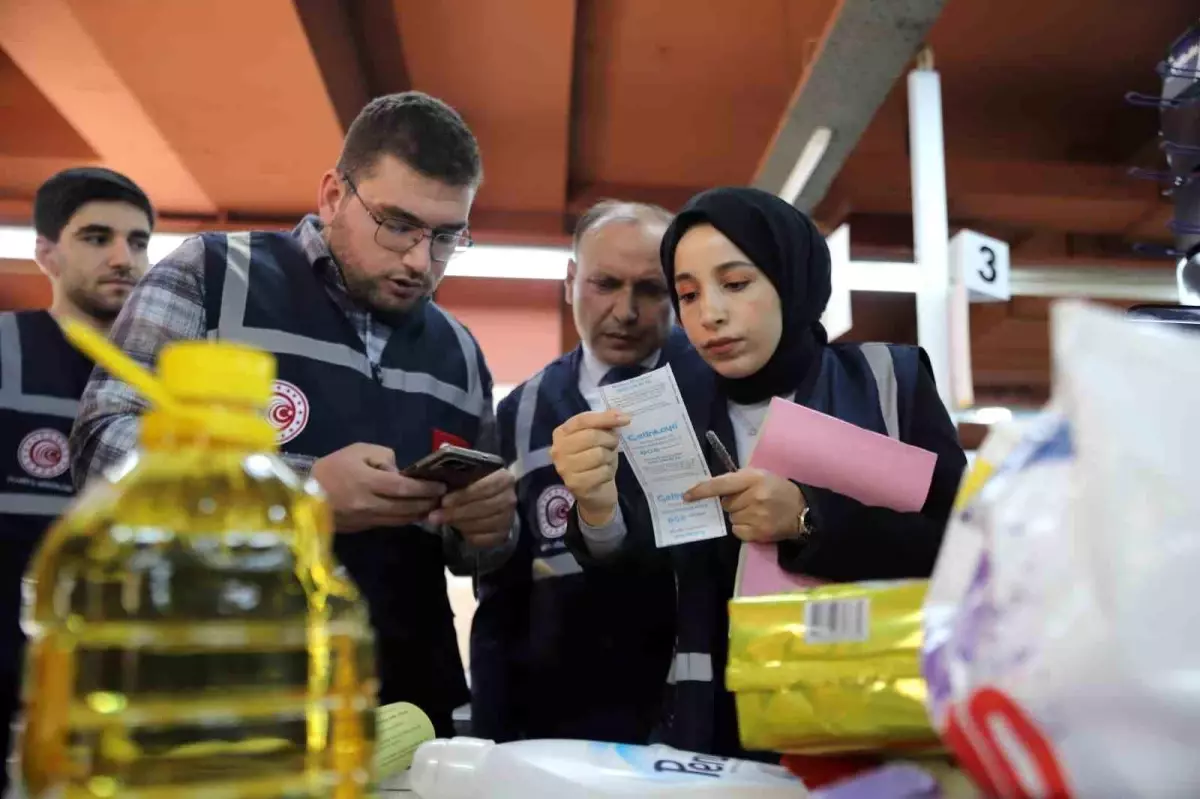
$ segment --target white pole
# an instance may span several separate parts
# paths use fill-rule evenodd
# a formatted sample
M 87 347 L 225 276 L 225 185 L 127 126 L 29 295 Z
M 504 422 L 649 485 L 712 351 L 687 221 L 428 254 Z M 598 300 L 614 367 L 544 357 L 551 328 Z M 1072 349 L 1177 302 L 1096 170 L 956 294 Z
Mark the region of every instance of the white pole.
M 932 68 L 931 58 L 922 57 L 923 65 L 910 72 L 907 79 L 908 93 L 914 245 L 915 262 L 920 276 L 916 294 L 919 344 L 929 356 L 942 400 L 950 410 L 954 410 L 951 337 L 951 284 L 943 128 L 939 74 Z

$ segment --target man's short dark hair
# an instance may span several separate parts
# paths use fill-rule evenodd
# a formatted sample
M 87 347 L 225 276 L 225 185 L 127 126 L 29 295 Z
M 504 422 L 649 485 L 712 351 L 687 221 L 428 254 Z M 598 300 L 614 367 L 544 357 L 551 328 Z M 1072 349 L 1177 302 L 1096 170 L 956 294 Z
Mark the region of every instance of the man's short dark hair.
M 144 211 L 153 229 L 155 214 L 149 199 L 139 186 L 127 177 L 115 171 L 98 167 L 79 167 L 64 170 L 51 177 L 39 187 L 34 200 L 34 224 L 37 234 L 56 242 L 64 229 L 78 210 L 87 203 L 99 201 L 125 203 Z
M 578 218 L 573 235 L 573 251 L 577 259 L 581 241 L 588 232 L 613 222 L 638 222 L 648 225 L 661 225 L 665 232 L 674 216 L 664 208 L 656 204 L 605 199 L 596 203 L 589 208 Z
M 476 139 L 458 112 L 442 101 L 417 90 L 377 97 L 366 105 L 351 124 L 346 136 L 338 167 L 344 173 L 354 177 L 373 168 L 382 155 L 391 155 L 425 176 L 454 187 L 477 186 L 482 180 L 481 157 Z

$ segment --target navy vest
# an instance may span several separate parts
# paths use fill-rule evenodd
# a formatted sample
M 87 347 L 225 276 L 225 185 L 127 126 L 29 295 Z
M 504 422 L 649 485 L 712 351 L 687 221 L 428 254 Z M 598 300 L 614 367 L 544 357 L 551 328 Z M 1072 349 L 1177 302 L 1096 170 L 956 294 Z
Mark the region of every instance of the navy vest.
M 55 320 L 45 311 L 0 313 L 0 446 L 3 483 L 0 487 L 0 754 L 9 752 L 10 721 L 16 717 L 24 638 L 19 626 L 22 577 L 47 528 L 65 509 L 73 493 L 69 464 L 68 438 L 82 394 L 92 370 L 92 362 L 72 347 L 65 339 Z M 0 774 L 0 787 L 6 782 Z
M 29 558 L 48 526 L 65 509 L 74 492 L 69 467 L 68 439 L 80 398 L 92 370 L 92 363 L 69 344 L 48 311 L 0 313 L 0 453 L 3 483 L 0 487 L 0 523 L 2 527 L 3 557 L 0 566 L 0 594 L 6 599 L 1 607 L 7 640 L 16 633 L 15 622 L 19 599 L 20 580 Z
M 662 737 L 669 744 L 686 750 L 730 756 L 754 756 L 741 750 L 733 696 L 725 689 L 724 670 L 728 655 L 728 601 L 732 597 L 741 542 L 732 535 L 671 548 L 678 584 L 680 612 L 676 648 L 669 679 L 670 689 Z M 903 439 L 922 362 L 918 347 L 876 344 L 833 344 L 823 349 L 821 366 L 806 397 L 796 397 L 805 406 L 874 432 Z M 697 434 L 711 429 L 725 442 L 735 441 L 724 397 L 711 394 L 688 404 Z M 706 440 L 700 439 L 714 475 L 725 471 Z
M 675 584 L 667 552 L 656 549 L 649 529 L 633 529 L 622 560 L 602 569 L 582 569 L 563 539 L 573 498 L 550 462 L 552 430 L 573 416 L 591 410 L 577 388 L 582 352 L 579 348 L 555 361 L 504 399 L 498 414 L 503 453 L 517 477 L 520 536 L 517 553 L 501 573 L 483 578 L 472 636 L 472 667 L 476 733 L 504 738 L 575 738 L 644 743 L 661 715 L 664 683 L 670 661 L 675 625 Z M 658 365 L 669 364 L 681 384 L 709 370 L 677 328 L 665 344 Z M 631 469 L 622 457 L 616 476 L 621 496 L 641 491 Z
M 377 364 L 372 364 L 360 335 L 329 293 L 296 238 L 289 233 L 205 234 L 205 308 L 208 337 L 243 342 L 274 353 L 279 374 L 268 416 L 279 432 L 281 450 L 290 461 L 310 462 L 356 442 L 392 447 L 400 468 L 432 452 L 443 441 L 475 446 L 492 386 L 480 349 L 466 328 L 432 302 L 422 302 L 393 330 Z M 442 538 L 415 525 L 334 536 L 334 550 L 368 601 L 377 638 L 382 703 L 405 700 L 421 706 L 442 728 L 453 709 L 468 699 L 448 598 Z

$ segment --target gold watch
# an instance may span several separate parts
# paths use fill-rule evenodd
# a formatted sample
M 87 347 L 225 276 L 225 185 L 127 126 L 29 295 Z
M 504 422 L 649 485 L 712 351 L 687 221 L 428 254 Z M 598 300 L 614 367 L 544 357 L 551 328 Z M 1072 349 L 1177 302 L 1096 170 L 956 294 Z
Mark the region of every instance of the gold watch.
M 812 535 L 813 529 L 809 523 L 809 515 L 810 507 L 806 504 L 804 508 L 797 514 L 797 537 L 802 539 L 807 538 Z

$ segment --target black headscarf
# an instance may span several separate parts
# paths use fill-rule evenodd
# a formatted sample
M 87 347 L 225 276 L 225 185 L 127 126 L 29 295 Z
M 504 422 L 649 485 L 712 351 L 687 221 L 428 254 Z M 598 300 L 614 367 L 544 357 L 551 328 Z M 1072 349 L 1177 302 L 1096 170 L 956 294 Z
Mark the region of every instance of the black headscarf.
M 663 237 L 660 254 L 675 311 L 679 313 L 679 298 L 674 285 L 676 248 L 686 232 L 697 224 L 709 223 L 723 234 L 765 274 L 781 297 L 782 335 L 774 354 L 758 372 L 741 379 L 718 378 L 726 396 L 737 403 L 753 403 L 794 392 L 812 370 L 828 337 L 819 321 L 831 295 L 831 261 L 826 241 L 816 226 L 804 213 L 772 194 L 752 188 L 730 187 L 707 190 L 693 197 L 676 216 Z

